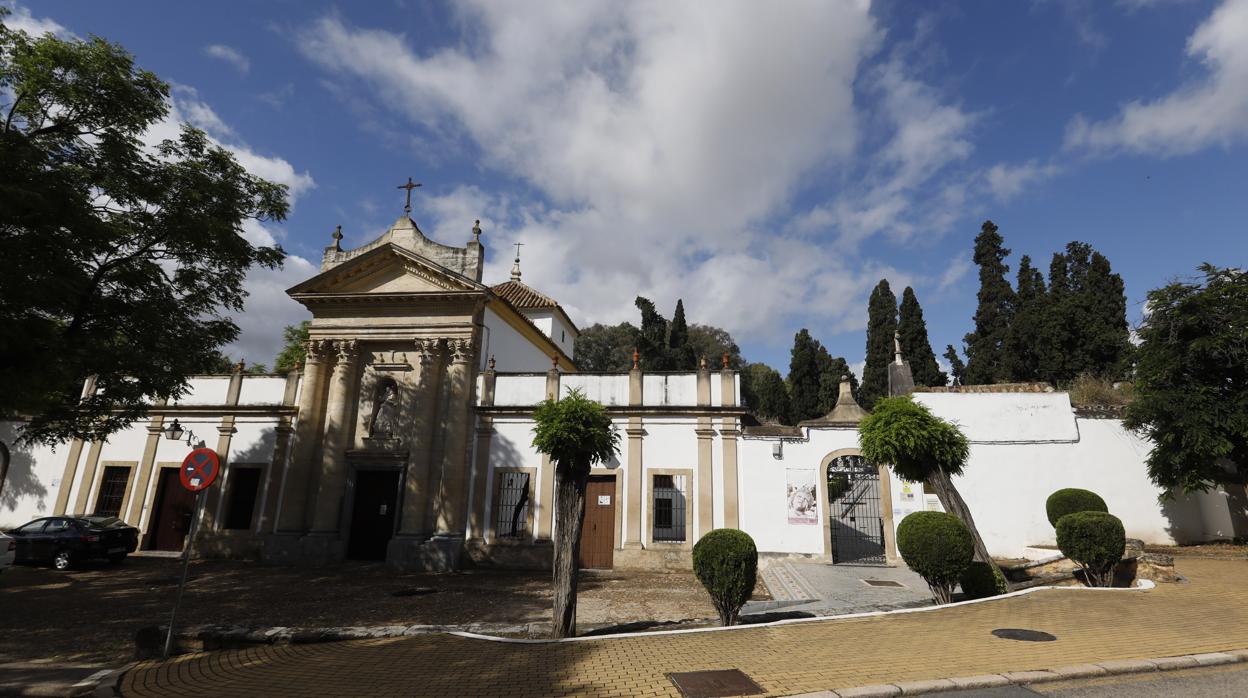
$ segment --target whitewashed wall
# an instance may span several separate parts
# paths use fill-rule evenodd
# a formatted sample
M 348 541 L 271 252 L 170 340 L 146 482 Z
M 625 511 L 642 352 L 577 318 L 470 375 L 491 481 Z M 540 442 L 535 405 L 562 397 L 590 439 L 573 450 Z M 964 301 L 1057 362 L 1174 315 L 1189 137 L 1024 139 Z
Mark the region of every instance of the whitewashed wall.
M 577 335 L 576 330 L 563 321 L 561 314 L 549 309 L 528 309 L 520 311 L 525 315 L 561 348 L 568 356 L 572 356 L 574 352 L 574 342 Z
M 12 458 L 9 471 L 0 500 L 0 530 L 18 526 L 40 516 L 48 515 L 52 513 L 69 448 L 67 444 L 51 447 L 41 445 L 22 447 L 15 445 L 21 424 L 17 422 L 0 422 L 0 438 L 9 446 Z
M 551 367 L 551 357 L 545 354 L 542 349 L 526 338 L 490 308 L 486 307 L 483 322 L 487 330 L 482 348 L 483 360 L 487 360 L 490 355 L 495 357 L 497 371 L 545 371 Z
M 571 389 L 580 389 L 586 398 L 607 406 L 617 406 L 628 405 L 629 397 L 629 376 L 625 374 L 581 374 L 574 373 L 561 376 L 561 395 L 567 395 Z

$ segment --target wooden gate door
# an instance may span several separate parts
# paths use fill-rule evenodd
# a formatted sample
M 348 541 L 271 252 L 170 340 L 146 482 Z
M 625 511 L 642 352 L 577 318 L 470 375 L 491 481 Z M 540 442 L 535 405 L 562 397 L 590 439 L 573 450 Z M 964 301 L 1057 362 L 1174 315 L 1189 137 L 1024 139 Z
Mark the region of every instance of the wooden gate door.
M 396 471 L 376 470 L 361 470 L 356 473 L 355 498 L 348 543 L 348 558 L 360 560 L 385 560 L 389 540 L 394 532 L 400 472 Z
M 615 499 L 615 476 L 591 476 L 587 486 L 586 497 L 586 509 L 580 544 L 580 567 L 590 569 L 610 569 L 613 565 L 613 553 L 615 537 L 616 504 Z
M 155 504 L 149 524 L 149 550 L 180 551 L 185 544 L 195 506 L 195 494 L 185 489 L 179 482 L 179 468 L 161 468 Z

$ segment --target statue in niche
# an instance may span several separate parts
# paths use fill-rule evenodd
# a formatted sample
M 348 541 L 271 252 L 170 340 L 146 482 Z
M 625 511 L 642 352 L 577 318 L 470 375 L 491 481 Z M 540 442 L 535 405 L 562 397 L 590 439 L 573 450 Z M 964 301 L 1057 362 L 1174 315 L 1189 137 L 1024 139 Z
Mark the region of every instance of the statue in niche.
M 369 425 L 369 437 L 377 439 L 388 439 L 393 438 L 398 429 L 399 392 L 396 382 L 387 379 L 378 387 L 372 420 Z

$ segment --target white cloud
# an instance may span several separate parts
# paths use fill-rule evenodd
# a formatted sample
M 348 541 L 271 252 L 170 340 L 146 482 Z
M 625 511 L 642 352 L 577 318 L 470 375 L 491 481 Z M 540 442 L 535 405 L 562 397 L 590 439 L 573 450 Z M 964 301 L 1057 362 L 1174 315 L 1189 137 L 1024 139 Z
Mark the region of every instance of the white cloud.
M 998 163 L 987 170 L 984 174 L 986 185 L 995 198 L 1002 201 L 1012 198 L 1027 188 L 1051 178 L 1060 172 L 1060 168 L 1052 164 L 1041 164 L 1034 159 L 1020 165 L 1013 165 L 1006 163 Z
M 71 38 L 75 36 L 63 26 L 55 21 L 48 18 L 37 18 L 32 15 L 29 9 L 15 3 L 5 3 L 0 4 L 11 9 L 13 13 L 3 19 L 4 25 L 11 29 L 25 32 L 32 37 L 38 37 L 48 33 L 54 34 L 61 38 Z
M 242 74 L 248 74 L 250 67 L 250 62 L 248 58 L 238 50 L 226 45 L 218 44 L 205 46 L 204 53 L 209 57 L 226 62 Z
M 1090 121 L 1080 114 L 1067 126 L 1066 149 L 1103 153 L 1122 151 L 1157 154 L 1165 156 L 1188 154 L 1209 146 L 1226 146 L 1248 138 L 1248 0 L 1225 0 L 1188 38 L 1186 54 L 1204 65 L 1207 74 L 1201 79 L 1189 81 L 1167 95 L 1151 101 L 1134 101 L 1123 106 L 1117 116 L 1101 121 Z
M 952 257 L 949 262 L 944 273 L 941 276 L 936 288 L 937 292 L 942 292 L 947 290 L 966 276 L 970 270 L 972 265 L 972 259 L 964 254 Z

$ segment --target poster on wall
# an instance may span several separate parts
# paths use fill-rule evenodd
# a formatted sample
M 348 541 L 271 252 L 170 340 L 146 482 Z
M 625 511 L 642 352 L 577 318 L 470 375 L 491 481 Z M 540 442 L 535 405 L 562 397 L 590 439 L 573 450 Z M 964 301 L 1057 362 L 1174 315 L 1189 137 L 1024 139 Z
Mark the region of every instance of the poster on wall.
M 813 470 L 800 470 L 790 469 L 786 471 L 787 477 L 787 515 L 789 524 L 804 525 L 817 525 L 818 521 L 816 496 Z

